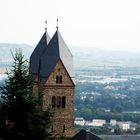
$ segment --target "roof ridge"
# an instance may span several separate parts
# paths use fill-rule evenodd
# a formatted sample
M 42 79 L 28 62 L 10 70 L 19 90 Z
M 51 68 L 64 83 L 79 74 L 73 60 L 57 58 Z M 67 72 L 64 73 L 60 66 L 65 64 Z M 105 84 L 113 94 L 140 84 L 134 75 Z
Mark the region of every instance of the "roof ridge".
M 73 56 L 70 50 L 66 44 L 60 32 L 59 31 L 59 30 L 56 31 L 58 35 L 58 44 L 60 40 L 59 39 L 61 38 L 65 44 L 67 49 L 71 55 L 73 58 Z

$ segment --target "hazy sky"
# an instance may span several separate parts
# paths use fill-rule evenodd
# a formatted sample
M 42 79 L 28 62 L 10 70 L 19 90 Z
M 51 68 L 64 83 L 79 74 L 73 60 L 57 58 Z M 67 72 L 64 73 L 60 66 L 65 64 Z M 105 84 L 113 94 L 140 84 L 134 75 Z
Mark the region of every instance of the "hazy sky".
M 44 22 L 46 18 L 48 22 L 48 33 L 50 34 L 51 38 L 56 29 L 56 21 L 57 15 L 59 18 L 59 29 L 65 41 L 68 46 L 79 46 L 117 49 L 133 51 L 140 51 L 140 0 L 0 0 L 0 43 L 24 43 L 32 45 L 36 45 L 44 32 L 45 23 Z

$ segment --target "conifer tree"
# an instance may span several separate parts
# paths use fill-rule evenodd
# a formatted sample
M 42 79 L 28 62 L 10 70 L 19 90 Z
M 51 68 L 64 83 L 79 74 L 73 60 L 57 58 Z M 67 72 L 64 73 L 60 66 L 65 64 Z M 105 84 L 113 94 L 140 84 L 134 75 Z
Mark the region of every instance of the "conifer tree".
M 51 122 L 52 114 L 50 110 L 51 109 L 49 109 L 45 111 L 39 110 L 37 106 L 39 106 L 40 102 L 39 98 L 37 98 L 33 97 L 32 92 L 33 85 L 29 71 L 29 66 L 27 60 L 25 60 L 21 50 L 16 50 L 16 52 L 14 56 L 13 54 L 14 62 L 12 68 L 7 74 L 8 78 L 5 82 L 5 83 L 1 88 L 1 103 L 0 110 L 1 114 L 0 119 L 1 122 L 0 127 L 0 137 L 4 139 L 17 139 L 36 140 L 53 139 L 49 130 L 51 126 Z

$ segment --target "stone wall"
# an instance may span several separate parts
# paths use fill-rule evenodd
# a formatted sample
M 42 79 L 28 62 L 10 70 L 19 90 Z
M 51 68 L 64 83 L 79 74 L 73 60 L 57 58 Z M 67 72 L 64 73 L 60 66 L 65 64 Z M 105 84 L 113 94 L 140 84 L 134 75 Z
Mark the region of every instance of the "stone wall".
M 62 108 L 62 104 L 60 107 L 56 107 L 58 106 L 52 108 L 53 113 L 54 113 L 53 122 L 53 126 L 51 130 L 54 134 L 58 134 L 62 135 L 62 134 L 67 137 L 71 137 L 75 134 L 74 127 L 74 85 L 67 71 L 61 61 L 59 61 L 56 65 L 54 69 L 50 75 L 44 86 L 43 93 L 44 94 L 43 99 L 43 107 L 44 111 L 48 106 L 51 106 L 52 107 L 52 98 L 53 96 L 57 98 L 58 97 L 62 98 L 64 95 L 66 98 L 66 104 L 65 108 Z M 58 76 L 61 75 L 62 77 L 62 83 L 56 83 L 56 78 L 57 74 Z M 34 87 L 34 92 L 38 91 L 38 87 L 36 84 Z

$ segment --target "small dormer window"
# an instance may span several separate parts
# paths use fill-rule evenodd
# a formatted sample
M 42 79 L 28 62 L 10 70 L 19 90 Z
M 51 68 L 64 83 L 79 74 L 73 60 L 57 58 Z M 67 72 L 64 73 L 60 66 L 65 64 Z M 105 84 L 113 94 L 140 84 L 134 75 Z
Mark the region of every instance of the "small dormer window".
M 61 84 L 62 82 L 62 76 L 60 75 L 59 77 L 57 74 L 56 79 L 56 83 Z

